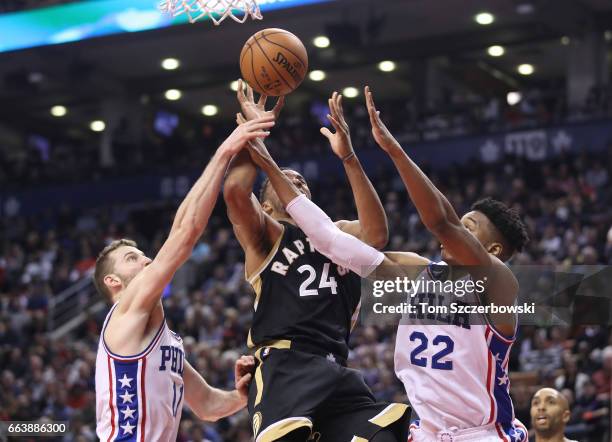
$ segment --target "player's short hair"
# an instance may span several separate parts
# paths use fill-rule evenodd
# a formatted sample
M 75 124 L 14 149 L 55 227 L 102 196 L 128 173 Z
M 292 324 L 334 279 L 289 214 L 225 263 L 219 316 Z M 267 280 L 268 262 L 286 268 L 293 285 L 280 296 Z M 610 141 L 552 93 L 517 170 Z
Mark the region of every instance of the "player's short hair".
M 517 251 L 522 251 L 523 247 L 528 243 L 529 238 L 526 226 L 521 219 L 517 211 L 509 207 L 500 201 L 487 197 L 476 202 L 472 205 L 471 210 L 481 212 L 486 216 L 502 235 L 510 249 L 509 257 Z
M 108 288 L 104 283 L 104 277 L 113 272 L 114 260 L 110 258 L 110 253 L 122 246 L 128 246 L 137 247 L 137 243 L 135 241 L 127 239 L 121 239 L 113 241 L 102 250 L 98 256 L 96 262 L 93 281 L 98 292 L 112 301 L 112 294 Z
M 259 193 L 259 200 L 262 204 L 265 200 L 266 193 L 267 189 L 270 184 L 269 176 L 268 178 L 267 175 L 261 185 Z M 280 167 L 281 171 L 284 171 L 289 170 L 293 171 L 293 169 L 286 167 Z

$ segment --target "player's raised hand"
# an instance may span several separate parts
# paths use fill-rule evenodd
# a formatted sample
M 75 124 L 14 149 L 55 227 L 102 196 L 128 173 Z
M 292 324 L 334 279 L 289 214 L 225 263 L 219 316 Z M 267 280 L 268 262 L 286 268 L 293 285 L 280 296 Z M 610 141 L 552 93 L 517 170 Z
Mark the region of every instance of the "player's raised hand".
M 260 138 L 247 142 L 247 148 L 252 161 L 258 166 L 263 167 L 264 163 L 268 163 L 274 161 L 268 151 L 265 145 Z M 238 112 L 236 121 L 240 125 L 247 123 L 246 118 L 240 113 Z
M 388 153 L 395 149 L 401 149 L 400 145 L 382 121 L 380 117 L 380 111 L 377 110 L 375 105 L 372 93 L 368 85 L 364 89 L 367 107 L 372 129 L 373 136 L 377 144 Z
M 229 154 L 233 155 L 240 151 L 250 141 L 260 138 L 264 138 L 270 135 L 269 131 L 275 124 L 274 116 L 268 115 L 267 116 L 259 117 L 253 120 L 240 124 L 222 144 L 218 149 L 227 151 Z
M 248 395 L 249 386 L 252 379 L 255 366 L 255 360 L 253 356 L 246 356 L 242 355 L 235 363 L 235 387 L 241 398 L 246 402 Z
M 334 91 L 332 96 L 328 101 L 330 112 L 327 117 L 335 130 L 335 134 L 325 127 L 321 128 L 320 132 L 327 138 L 333 151 L 339 158 L 343 159 L 350 155 L 353 151 L 350 135 L 349 127 L 344 117 L 342 105 L 342 95 Z
M 277 120 L 281 112 L 285 102 L 285 96 L 280 96 L 272 110 L 266 111 L 267 95 L 261 95 L 258 101 L 255 102 L 253 90 L 248 84 L 239 78 L 238 83 L 237 98 L 244 116 L 248 120 L 252 120 L 261 117 L 271 115 Z M 245 85 L 246 87 L 246 94 L 245 91 Z

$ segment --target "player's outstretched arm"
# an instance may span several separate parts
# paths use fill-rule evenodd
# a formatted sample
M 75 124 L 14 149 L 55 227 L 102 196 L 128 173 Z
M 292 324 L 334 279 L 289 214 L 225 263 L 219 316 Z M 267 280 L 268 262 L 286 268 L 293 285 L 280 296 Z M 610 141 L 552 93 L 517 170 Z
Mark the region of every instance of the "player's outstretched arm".
M 225 181 L 223 194 L 230 220 L 237 238 L 241 245 L 247 257 L 247 272 L 250 266 L 257 267 L 258 263 L 252 263 L 254 257 L 268 254 L 265 250 L 259 250 L 267 241 L 263 241 L 268 230 L 272 230 L 271 234 L 280 234 L 281 226 L 267 218 L 259 202 L 253 193 L 253 189 L 257 176 L 257 169 L 246 150 L 239 152 L 230 165 Z M 238 83 L 237 99 L 247 120 L 265 117 L 277 119 L 282 109 L 284 102 L 284 98 L 279 99 L 272 111 L 267 112 L 265 108 L 267 97 L 263 96 L 255 103 L 252 89 L 248 86 L 245 94 L 245 85 L 241 79 Z
M 514 305 L 518 291 L 518 282 L 509 268 L 497 258 L 489 254 L 476 237 L 464 226 L 450 203 L 421 170 L 408 156 L 380 119 L 380 113 L 376 109 L 371 91 L 366 86 L 365 93 L 374 138 L 381 148 L 387 152 L 393 161 L 419 214 L 422 221 L 428 230 L 433 233 L 440 242 L 460 265 L 466 266 L 474 278 L 486 281 L 487 301 L 501 305 Z M 512 335 L 514 328 L 514 316 L 510 319 L 502 318 L 503 325 L 499 328 L 506 334 Z
M 265 137 L 269 135 L 268 131 L 274 124 L 273 118 L 266 117 L 248 123 L 235 129 L 232 133 L 218 149 L 202 174 L 179 207 L 168 238 L 162 246 L 154 260 L 139 273 L 135 277 L 127 287 L 128 296 L 123 296 L 118 308 L 120 312 L 134 311 L 148 314 L 159 300 L 162 290 L 169 282 L 178 268 L 183 264 L 190 255 L 195 244 L 206 226 L 217 199 L 225 171 L 233 155 L 244 147 L 247 142 L 258 137 Z
M 185 387 L 185 400 L 187 404 L 196 415 L 202 420 L 214 422 L 224 417 L 229 416 L 241 410 L 246 406 L 248 394 L 248 388 L 252 378 L 252 374 L 255 364 L 254 356 L 243 356 L 235 363 L 235 385 L 236 389 L 232 391 L 225 391 L 211 387 L 197 371 L 185 360 L 185 370 L 183 375 Z
M 428 230 L 433 233 L 461 265 L 483 266 L 492 264 L 491 257 L 477 239 L 464 227 L 455 211 L 446 198 L 435 186 L 416 164 L 410 159 L 401 146 L 389 131 L 380 118 L 380 112 L 376 110 L 372 94 L 367 85 L 365 91 L 367 106 L 372 128 L 373 135 L 377 143 L 390 157 L 394 163 L 419 214 L 421 220 Z
M 325 127 L 321 128 L 321 132 L 328 140 L 334 153 L 342 160 L 353 194 L 358 214 L 358 221 L 339 221 L 335 224 L 345 232 L 354 235 L 376 249 L 382 249 L 388 242 L 388 224 L 382 203 L 371 182 L 365 173 L 352 145 L 349 128 L 343 113 L 342 96 L 334 91 L 332 96 L 328 101 L 330 112 L 327 117 L 335 130 L 335 134 Z
M 289 179 L 280 169 L 268 152 L 263 142 L 256 140 L 248 145 L 249 152 L 254 162 L 266 173 L 280 200 L 285 207 L 287 212 L 308 237 L 314 248 L 337 264 L 347 268 L 363 276 L 367 276 L 374 268 L 383 262 L 385 258 L 383 254 L 352 235 L 344 232 L 315 204 L 297 190 Z

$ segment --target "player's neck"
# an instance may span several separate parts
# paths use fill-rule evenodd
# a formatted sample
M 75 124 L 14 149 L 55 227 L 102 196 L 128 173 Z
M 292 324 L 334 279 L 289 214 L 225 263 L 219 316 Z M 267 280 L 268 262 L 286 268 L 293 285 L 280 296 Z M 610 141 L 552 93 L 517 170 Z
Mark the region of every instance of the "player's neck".
M 550 435 L 544 435 L 536 433 L 536 437 L 535 442 L 565 442 L 566 440 L 563 432 L 559 433 Z
M 296 225 L 295 221 L 285 212 L 282 213 L 275 211 L 271 214 L 272 218 L 279 222 L 287 222 L 293 225 Z

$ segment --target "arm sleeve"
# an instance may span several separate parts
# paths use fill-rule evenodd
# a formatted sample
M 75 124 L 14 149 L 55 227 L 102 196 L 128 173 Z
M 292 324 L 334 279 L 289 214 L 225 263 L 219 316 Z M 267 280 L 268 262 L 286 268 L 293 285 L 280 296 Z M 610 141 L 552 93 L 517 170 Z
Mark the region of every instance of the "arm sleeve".
M 299 195 L 288 204 L 286 208 L 287 212 L 308 237 L 316 250 L 330 259 L 335 263 L 352 271 L 363 277 L 367 277 L 384 259 L 384 254 L 366 244 L 357 238 L 340 230 L 330 218 L 314 203 L 304 195 Z

